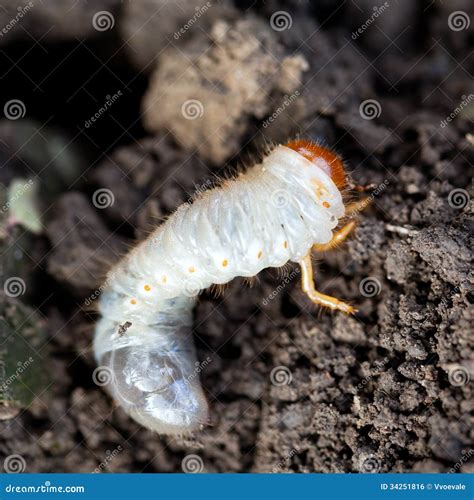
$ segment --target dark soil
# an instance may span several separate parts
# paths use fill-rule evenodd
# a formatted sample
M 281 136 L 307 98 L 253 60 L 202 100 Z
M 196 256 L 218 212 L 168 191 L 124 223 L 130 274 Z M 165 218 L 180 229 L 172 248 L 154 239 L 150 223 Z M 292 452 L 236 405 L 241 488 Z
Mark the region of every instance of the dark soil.
M 21 121 L 4 120 L 0 127 L 1 182 L 7 187 L 16 176 L 40 178 L 44 232 L 34 235 L 17 226 L 2 231 L 2 278 L 22 276 L 28 292 L 14 299 L 2 295 L 2 319 L 12 317 L 22 301 L 48 334 L 33 356 L 49 375 L 32 403 L 0 421 L 0 463 L 13 453 L 23 457 L 28 472 L 157 472 L 182 471 L 183 458 L 198 454 L 207 472 L 332 472 L 473 471 L 472 373 L 474 369 L 472 318 L 472 184 L 474 95 L 473 80 L 474 3 L 468 1 L 432 2 L 397 0 L 358 36 L 351 35 L 373 15 L 373 1 L 307 2 L 272 0 L 261 5 L 247 0 L 215 5 L 181 38 L 172 36 L 192 17 L 198 2 L 176 2 L 170 16 L 154 15 L 163 0 L 145 0 L 134 9 L 121 2 L 100 0 L 53 8 L 47 14 L 39 4 L 24 17 L 24 22 L 0 38 L 2 109 L 5 100 L 20 99 L 26 104 L 26 115 Z M 371 205 L 360 214 L 356 234 L 341 247 L 321 257 L 315 272 L 318 289 L 355 304 L 360 310 L 356 317 L 316 310 L 300 290 L 297 266 L 262 272 L 250 288 L 238 278 L 221 295 L 205 291 L 195 311 L 195 333 L 199 361 L 210 359 L 200 376 L 210 400 L 212 425 L 191 438 L 160 437 L 134 423 L 93 381 L 94 361 L 90 350 L 96 316 L 90 306 L 107 270 L 136 239 L 144 238 L 161 219 L 223 175 L 260 157 L 267 143 L 285 141 L 297 135 L 324 141 L 342 154 L 355 182 L 378 184 Z M 250 77 L 236 90 L 224 86 L 215 67 L 211 83 L 200 72 L 193 82 L 204 105 L 204 125 L 192 120 L 179 123 L 158 99 L 144 127 L 139 105 L 153 80 L 155 96 L 162 90 L 171 101 L 183 82 L 171 83 L 169 72 L 154 80 L 154 64 L 166 66 L 163 49 L 178 50 L 191 59 L 209 49 L 212 61 L 235 54 L 235 65 L 259 67 L 258 95 L 251 107 L 241 96 Z M 230 23 L 236 34 L 257 30 L 258 50 L 250 55 L 235 52 L 229 35 L 225 56 L 213 54 L 212 37 L 221 33 L 214 23 Z M 91 30 L 91 17 L 100 9 L 114 13 L 114 28 L 103 31 Z M 291 28 L 280 31 L 270 29 L 270 16 L 280 9 L 291 15 Z M 118 89 L 123 94 L 90 128 L 83 125 Z M 114 204 L 98 210 L 91 201 L 100 187 L 113 192 Z M 462 11 L 470 22 L 466 29 L 452 30 L 448 18 L 453 11 Z M 364 119 L 359 106 L 370 98 L 380 107 L 375 119 Z M 233 113 L 222 136 L 198 132 L 219 126 L 211 122 Z M 265 121 L 296 88 L 300 94 L 267 125 Z M 213 93 L 228 95 L 213 116 L 206 115 L 208 102 L 219 102 Z M 57 137 L 65 141 L 68 157 L 58 159 Z M 0 11 L 3 27 L 15 14 Z M 6 258 L 17 248 L 14 271 Z M 30 122 L 40 133 L 22 129 L 20 123 Z M 133 43 L 123 43 L 134 32 Z M 140 16 L 151 19 L 145 26 Z

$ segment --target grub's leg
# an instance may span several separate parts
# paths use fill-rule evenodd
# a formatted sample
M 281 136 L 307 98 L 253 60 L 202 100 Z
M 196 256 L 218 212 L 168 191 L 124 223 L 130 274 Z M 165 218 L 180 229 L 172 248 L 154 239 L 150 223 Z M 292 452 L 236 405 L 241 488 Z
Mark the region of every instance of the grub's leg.
M 322 244 L 314 244 L 312 248 L 313 250 L 318 252 L 322 252 L 330 250 L 334 248 L 344 241 L 354 229 L 356 226 L 356 221 L 351 221 L 335 232 L 332 238 L 328 243 Z
M 350 315 L 358 311 L 348 304 L 345 303 L 336 298 L 322 294 L 316 291 L 314 283 L 313 272 L 311 260 L 311 252 L 309 252 L 299 264 L 302 272 L 302 289 L 313 303 L 326 307 L 332 310 L 339 310 Z

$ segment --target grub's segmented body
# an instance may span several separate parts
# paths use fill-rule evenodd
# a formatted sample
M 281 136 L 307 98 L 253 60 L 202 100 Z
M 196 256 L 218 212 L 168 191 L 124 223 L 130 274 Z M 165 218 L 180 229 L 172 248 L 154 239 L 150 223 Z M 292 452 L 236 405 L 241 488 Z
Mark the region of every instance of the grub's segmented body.
M 213 284 L 223 284 L 238 276 L 254 276 L 266 267 L 279 267 L 290 261 L 300 262 L 309 252 L 313 244 L 324 244 L 331 240 L 333 230 L 345 212 L 339 188 L 328 173 L 328 160 L 321 156 L 309 159 L 297 148 L 278 146 L 263 161 L 235 179 L 203 194 L 191 205 L 183 205 L 145 240 L 131 251 L 109 274 L 106 290 L 100 300 L 101 319 L 98 323 L 94 343 L 94 351 L 98 364 L 109 368 L 114 377 L 108 388 L 113 396 L 133 418 L 145 426 L 161 433 L 179 434 L 196 430 L 209 419 L 207 403 L 196 373 L 196 358 L 191 333 L 192 311 L 199 291 Z M 131 323 L 124 333 L 120 331 L 120 324 Z

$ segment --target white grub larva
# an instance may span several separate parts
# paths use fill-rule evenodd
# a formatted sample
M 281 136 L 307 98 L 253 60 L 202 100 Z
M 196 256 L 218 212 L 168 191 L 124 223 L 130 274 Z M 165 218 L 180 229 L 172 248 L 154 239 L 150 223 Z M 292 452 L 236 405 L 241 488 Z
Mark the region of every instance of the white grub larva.
M 337 231 L 333 231 L 349 208 L 344 206 L 341 192 L 347 185 L 342 161 L 330 150 L 308 141 L 297 140 L 275 147 L 263 161 L 235 179 L 199 195 L 193 203 L 182 206 L 110 271 L 106 288 L 101 297 L 99 309 L 102 316 L 97 325 L 94 342 L 94 351 L 97 363 L 112 375 L 108 389 L 113 397 L 129 415 L 144 426 L 162 434 L 186 434 L 202 428 L 208 421 L 208 405 L 196 372 L 197 361 L 191 332 L 192 311 L 200 291 L 214 284 L 224 284 L 238 276 L 251 278 L 267 267 L 281 267 L 291 260 L 301 265 L 303 290 L 314 303 L 347 313 L 355 312 L 351 306 L 337 299 L 317 292 L 314 285 L 310 251 L 328 250 L 343 241 L 356 224 L 350 222 Z

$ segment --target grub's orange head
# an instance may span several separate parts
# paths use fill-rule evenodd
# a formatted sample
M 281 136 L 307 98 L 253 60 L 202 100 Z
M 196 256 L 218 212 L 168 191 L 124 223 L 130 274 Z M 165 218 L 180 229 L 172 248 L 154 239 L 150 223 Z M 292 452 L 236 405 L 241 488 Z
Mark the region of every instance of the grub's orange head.
M 329 149 L 308 140 L 294 140 L 285 144 L 285 146 L 297 152 L 310 161 L 315 163 L 318 159 L 317 166 L 322 169 L 326 174 L 330 176 L 334 183 L 339 189 L 343 189 L 347 184 L 346 174 L 341 159 L 333 152 Z

